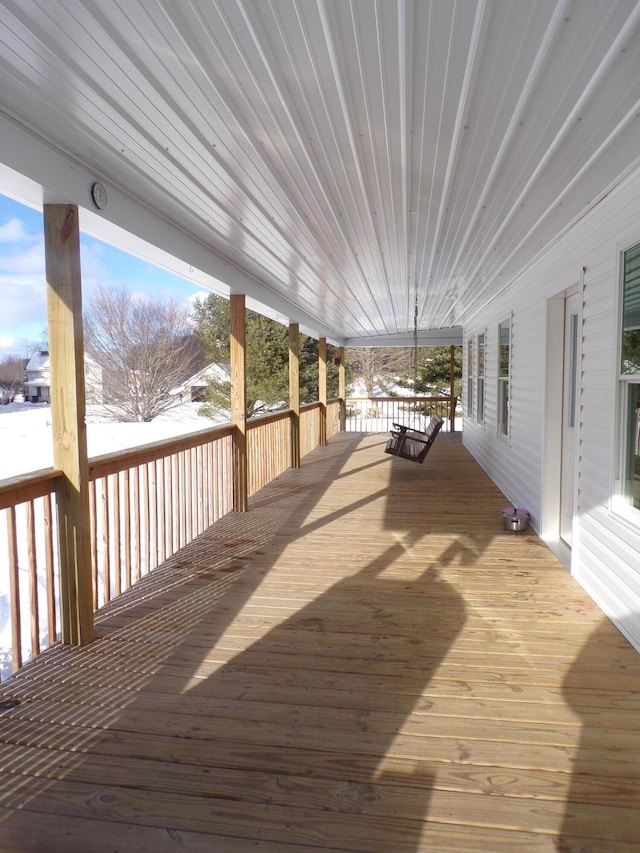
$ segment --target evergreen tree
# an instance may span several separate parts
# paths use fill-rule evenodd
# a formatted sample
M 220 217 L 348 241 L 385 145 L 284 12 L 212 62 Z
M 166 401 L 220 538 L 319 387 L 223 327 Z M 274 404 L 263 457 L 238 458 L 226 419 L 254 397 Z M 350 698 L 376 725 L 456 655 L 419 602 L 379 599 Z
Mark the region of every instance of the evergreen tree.
M 450 347 L 446 346 L 418 347 L 418 365 L 417 376 L 413 376 L 415 372 L 407 370 L 400 378 L 401 383 L 412 390 L 415 395 L 423 394 L 431 396 L 448 396 L 450 392 Z M 456 345 L 454 357 L 454 395 L 460 397 L 461 393 L 462 367 L 462 348 Z
M 287 327 L 256 312 L 246 310 L 246 378 L 247 416 L 251 417 L 269 409 L 289 406 L 289 347 Z M 229 300 L 211 293 L 206 299 L 196 301 L 193 314 L 196 334 L 203 344 L 209 361 L 228 364 L 230 356 L 230 305 Z M 300 393 L 302 402 L 311 402 L 318 399 L 318 341 L 301 334 Z M 230 408 L 230 382 L 210 378 L 207 390 L 207 401 L 199 410 L 204 416 L 214 418 Z M 338 377 L 336 369 L 328 369 L 328 397 L 337 396 Z

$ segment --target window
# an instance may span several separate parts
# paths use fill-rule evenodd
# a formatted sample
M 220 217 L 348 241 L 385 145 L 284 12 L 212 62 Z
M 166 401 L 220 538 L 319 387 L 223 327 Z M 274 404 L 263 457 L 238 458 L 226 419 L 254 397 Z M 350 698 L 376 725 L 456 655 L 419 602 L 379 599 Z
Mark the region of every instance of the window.
M 624 253 L 623 281 L 622 328 L 620 363 L 621 400 L 623 408 L 622 464 L 622 495 L 626 503 L 636 509 L 640 509 L 640 243 Z
M 484 424 L 484 395 L 485 373 L 485 335 L 483 333 L 478 335 L 477 340 L 477 383 L 476 406 L 476 415 L 478 423 Z
M 509 436 L 510 394 L 510 373 L 511 351 L 511 320 L 507 319 L 499 324 L 498 332 L 499 350 L 498 395 L 498 433 L 505 436 Z
M 473 341 L 473 337 L 467 340 L 467 387 L 466 408 L 466 412 L 469 417 L 473 418 L 473 399 L 474 377 Z

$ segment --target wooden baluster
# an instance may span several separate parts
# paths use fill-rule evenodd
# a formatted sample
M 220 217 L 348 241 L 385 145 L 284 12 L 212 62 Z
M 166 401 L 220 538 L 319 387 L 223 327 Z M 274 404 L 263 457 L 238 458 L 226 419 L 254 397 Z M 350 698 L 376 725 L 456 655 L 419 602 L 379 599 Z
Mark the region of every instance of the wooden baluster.
M 142 497 L 140 489 L 140 466 L 136 465 L 132 470 L 133 480 L 133 539 L 134 545 L 133 568 L 133 582 L 140 580 L 141 574 L 141 523 Z
M 95 612 L 99 606 L 98 595 L 98 540 L 99 536 L 97 512 L 96 480 L 90 482 L 90 518 L 92 566 L 92 588 L 93 608 Z
M 114 590 L 116 597 L 120 595 L 122 591 L 122 553 L 121 530 L 120 488 L 120 474 L 115 474 L 113 480 L 113 502 L 114 524 L 114 573 L 115 577 Z
M 29 577 L 31 629 L 31 658 L 36 657 L 40 651 L 40 629 L 38 591 L 38 579 L 34 500 L 29 500 L 26 505 L 27 513 L 27 534 Z
M 123 473 L 123 489 L 124 505 L 123 509 L 124 519 L 124 546 L 125 568 L 125 589 L 130 588 L 132 583 L 132 542 L 131 519 L 131 494 L 130 469 L 126 469 Z
M 21 612 L 20 604 L 19 571 L 17 536 L 16 511 L 14 506 L 6 509 L 7 525 L 9 568 L 10 602 L 11 627 L 12 639 L 12 672 L 17 672 L 22 666 Z
M 101 479 L 101 491 L 103 515 L 103 520 L 102 531 L 104 554 L 103 559 L 103 593 L 104 603 L 108 603 L 111 599 L 111 557 L 112 547 L 110 515 L 109 492 L 109 477 L 106 476 Z
M 48 641 L 50 646 L 57 638 L 56 609 L 56 593 L 53 540 L 53 512 L 51 495 L 47 493 L 44 497 L 44 512 L 45 568 L 47 603 Z

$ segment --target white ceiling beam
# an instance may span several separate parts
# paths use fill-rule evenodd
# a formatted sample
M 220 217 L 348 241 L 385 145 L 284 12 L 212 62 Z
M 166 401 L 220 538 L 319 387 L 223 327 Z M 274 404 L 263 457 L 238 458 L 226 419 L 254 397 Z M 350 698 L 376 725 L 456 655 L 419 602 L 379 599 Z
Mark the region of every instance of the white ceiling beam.
M 394 335 L 381 335 L 358 338 L 347 338 L 343 344 L 347 347 L 411 347 L 415 345 L 415 339 L 413 333 L 403 333 Z M 419 347 L 461 345 L 463 341 L 463 327 L 452 327 L 443 329 L 431 330 L 422 330 L 418 332 L 417 343 Z

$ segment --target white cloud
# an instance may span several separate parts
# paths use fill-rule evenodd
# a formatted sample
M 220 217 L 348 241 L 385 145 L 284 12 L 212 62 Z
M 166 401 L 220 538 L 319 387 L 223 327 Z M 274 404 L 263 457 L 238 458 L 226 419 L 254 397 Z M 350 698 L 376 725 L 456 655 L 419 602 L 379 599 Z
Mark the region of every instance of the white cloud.
M 210 295 L 211 291 L 205 290 L 201 290 L 187 296 L 186 301 L 190 307 L 194 307 L 196 300 L 204 302 L 207 298 Z
M 38 274 L 44 281 L 45 271 L 44 250 L 42 245 L 35 244 L 22 246 L 18 249 L 14 249 L 9 253 L 0 255 L 0 273 L 4 273 L 22 275 L 27 275 Z
M 23 223 L 18 219 L 13 217 L 4 224 L 0 225 L 0 243 L 16 243 L 26 241 L 32 239 L 24 227 Z
M 25 215 L 14 215 L 13 211 L 7 210 L 4 222 L 0 222 L 0 297 L 2 308 L 0 312 L 0 357 L 9 354 L 28 355 L 31 348 L 42 339 L 47 323 L 45 263 L 44 252 L 44 237 L 39 218 L 34 217 L 33 212 L 25 210 Z M 17 208 L 15 204 L 5 203 L 5 207 Z
M 2 310 L 0 314 L 0 334 L 11 334 L 14 326 L 24 322 L 33 317 L 41 318 L 46 316 L 46 286 L 44 276 L 18 275 L 0 275 L 0 293 L 2 293 Z

